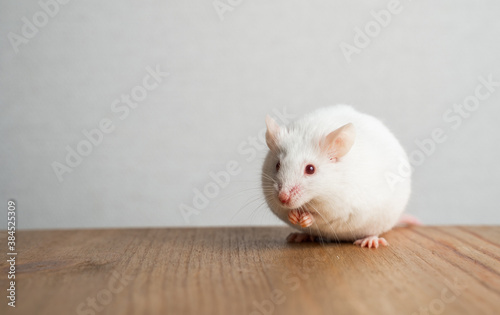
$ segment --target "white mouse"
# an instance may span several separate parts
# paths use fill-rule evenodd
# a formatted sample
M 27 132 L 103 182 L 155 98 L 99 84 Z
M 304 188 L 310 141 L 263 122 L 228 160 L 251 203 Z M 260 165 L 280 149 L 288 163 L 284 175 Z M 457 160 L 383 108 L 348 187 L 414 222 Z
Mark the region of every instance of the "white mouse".
M 267 132 L 266 141 L 270 150 L 264 162 L 262 174 L 262 186 L 267 203 L 274 214 L 303 233 L 293 233 L 286 239 L 290 242 L 299 242 L 318 238 L 341 241 L 351 241 L 362 247 L 377 248 L 379 244 L 387 246 L 387 240 L 378 236 L 396 225 L 408 202 L 411 191 L 411 171 L 401 175 L 400 165 L 409 166 L 408 157 L 397 139 L 381 121 L 369 115 L 361 113 L 347 105 L 337 105 L 316 110 L 291 123 L 287 126 L 279 126 L 270 116 L 266 117 Z M 398 175 L 400 179 L 396 184 L 390 182 L 388 174 Z

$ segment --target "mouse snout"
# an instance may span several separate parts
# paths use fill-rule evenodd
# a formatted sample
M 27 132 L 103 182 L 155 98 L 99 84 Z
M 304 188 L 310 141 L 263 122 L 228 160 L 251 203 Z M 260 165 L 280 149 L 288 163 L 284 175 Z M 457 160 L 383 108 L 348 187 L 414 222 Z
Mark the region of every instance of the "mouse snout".
M 278 198 L 282 204 L 286 204 L 285 205 L 290 203 L 293 197 L 299 193 L 300 189 L 298 185 L 297 185 L 289 189 L 280 189 L 278 196 Z
M 290 200 L 290 194 L 284 191 L 280 191 L 279 195 L 278 196 L 279 199 L 282 204 L 287 204 Z

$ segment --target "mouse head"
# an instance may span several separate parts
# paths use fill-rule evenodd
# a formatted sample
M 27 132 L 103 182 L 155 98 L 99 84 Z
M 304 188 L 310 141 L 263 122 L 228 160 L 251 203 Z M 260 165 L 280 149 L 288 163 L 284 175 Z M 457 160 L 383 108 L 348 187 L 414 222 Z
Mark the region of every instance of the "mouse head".
M 289 209 L 299 208 L 316 197 L 320 196 L 325 187 L 333 185 L 331 179 L 335 174 L 335 170 L 342 159 L 350 150 L 354 143 L 356 135 L 354 125 L 350 123 L 319 137 L 315 133 L 298 124 L 292 125 L 287 128 L 279 126 L 271 117 L 267 116 L 266 121 L 267 128 L 266 141 L 271 152 L 267 157 L 263 173 L 264 190 L 267 198 L 273 200 L 284 208 Z

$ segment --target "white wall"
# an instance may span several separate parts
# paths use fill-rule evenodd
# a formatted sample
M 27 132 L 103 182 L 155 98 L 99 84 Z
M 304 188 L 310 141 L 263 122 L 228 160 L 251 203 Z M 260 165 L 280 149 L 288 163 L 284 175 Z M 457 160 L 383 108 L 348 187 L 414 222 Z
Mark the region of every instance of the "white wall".
M 17 54 L 8 37 L 11 32 L 22 36 L 23 18 L 44 17 L 37 1 L 1 1 L 0 6 L 0 145 L 0 196 L 5 208 L 9 197 L 18 202 L 18 223 L 20 228 L 45 228 L 276 224 L 262 200 L 259 188 L 259 171 L 265 150 L 258 150 L 258 157 L 252 158 L 247 141 L 264 127 L 264 114 L 285 108 L 296 116 L 328 104 L 347 103 L 381 118 L 393 130 L 409 152 L 416 150 L 415 140 L 428 138 L 436 127 L 443 129 L 448 137 L 414 172 L 414 191 L 409 210 L 428 224 L 500 224 L 500 162 L 499 85 L 493 90 L 455 131 L 442 115 L 474 94 L 481 75 L 500 82 L 500 3 L 496 1 L 401 1 L 389 24 L 348 62 L 340 49 L 341 43 L 353 44 L 356 28 L 362 29 L 374 19 L 369 11 L 386 9 L 389 1 L 244 1 L 219 18 L 211 0 L 203 1 L 72 1 L 59 7 L 59 11 L 31 38 L 19 45 Z M 104 117 L 110 119 L 114 127 L 81 163 L 59 181 L 51 165 L 55 161 L 65 163 L 66 145 L 74 149 L 84 138 L 82 131 L 96 128 Z M 234 159 L 242 171 L 197 214 L 185 221 L 178 210 L 181 203 L 191 207 L 195 191 L 212 182 L 209 172 L 223 170 Z M 169 73 L 125 119 L 111 110 L 111 104 L 123 94 L 137 93 L 149 66 Z M 6 225 L 6 214 L 0 220 L 3 229 Z

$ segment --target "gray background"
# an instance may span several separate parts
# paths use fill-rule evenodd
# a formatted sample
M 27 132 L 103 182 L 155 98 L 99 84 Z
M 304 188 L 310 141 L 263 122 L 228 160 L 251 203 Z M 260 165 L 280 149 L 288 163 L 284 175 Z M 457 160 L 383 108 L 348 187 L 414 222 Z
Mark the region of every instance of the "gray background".
M 362 28 L 373 19 L 369 11 L 386 9 L 388 1 L 242 1 L 220 19 L 211 1 L 69 1 L 16 54 L 8 39 L 9 31 L 20 35 L 24 17 L 31 19 L 41 8 L 36 1 L 10 1 L 0 3 L 0 142 L 0 199 L 6 208 L 7 199 L 14 198 L 18 204 L 18 227 L 27 228 L 113 227 L 277 224 L 262 201 L 259 186 L 259 170 L 266 150 L 259 150 L 254 160 L 236 149 L 263 128 L 265 115 L 283 107 L 297 116 L 319 107 L 345 102 L 382 119 L 395 133 L 409 153 L 418 148 L 414 140 L 428 138 L 435 128 L 442 128 L 448 136 L 414 173 L 414 191 L 408 210 L 428 224 L 500 224 L 500 162 L 499 87 L 455 130 L 442 118 L 445 112 L 474 93 L 479 77 L 491 75 L 500 82 L 500 3 L 496 1 L 401 1 L 402 11 L 348 63 L 339 48 L 342 42 L 352 44 L 356 27 Z M 74 148 L 83 139 L 82 130 L 96 128 L 102 118 L 110 118 L 116 128 L 60 183 L 50 165 L 55 161 L 64 162 L 68 145 Z M 191 206 L 194 193 L 212 181 L 208 173 L 222 171 L 230 160 L 237 161 L 242 171 L 196 215 L 185 221 L 178 210 L 181 204 Z M 110 108 L 112 101 L 141 84 L 147 68 L 157 66 L 171 74 L 123 121 Z M 2 230 L 6 225 L 6 214 L 0 216 Z

